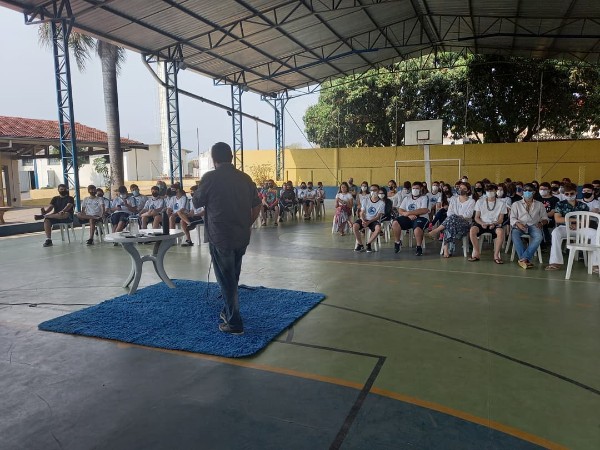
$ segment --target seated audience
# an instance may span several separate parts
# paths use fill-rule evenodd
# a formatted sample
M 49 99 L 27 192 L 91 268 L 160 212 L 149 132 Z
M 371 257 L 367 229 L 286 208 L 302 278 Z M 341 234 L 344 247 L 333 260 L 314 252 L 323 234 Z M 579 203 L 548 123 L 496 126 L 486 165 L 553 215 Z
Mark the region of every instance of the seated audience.
M 125 227 L 128 221 L 130 215 L 139 213 L 134 201 L 130 199 L 126 186 L 119 186 L 118 191 L 117 189 L 118 194 L 111 203 L 112 207 L 111 209 L 112 213 L 110 219 L 112 226 L 112 232 L 114 233 L 122 231 Z
M 364 200 L 360 210 L 360 218 L 353 224 L 353 229 L 356 240 L 356 246 L 354 251 L 361 252 L 365 250 L 362 240 L 361 232 L 363 229 L 368 227 L 371 231 L 371 235 L 369 240 L 366 244 L 366 252 L 372 252 L 372 243 L 378 236 L 381 230 L 380 220 L 385 210 L 385 204 L 379 197 L 379 185 L 372 185 L 370 188 L 370 196 L 368 199 Z
M 567 233 L 566 226 L 566 215 L 571 212 L 585 211 L 589 211 L 588 205 L 582 201 L 577 200 L 577 186 L 573 183 L 564 183 L 564 191 L 565 200 L 560 201 L 556 204 L 554 218 L 556 226 L 551 234 L 552 243 L 550 253 L 549 265 L 545 269 L 549 271 L 560 270 L 564 262 L 561 243 L 566 237 Z M 582 231 L 590 238 L 595 237 L 595 230 L 591 229 Z M 571 230 L 575 230 L 575 224 L 569 224 Z
M 478 239 L 484 234 L 491 234 L 494 241 L 494 262 L 497 264 L 503 264 L 501 256 L 501 249 L 504 238 L 504 233 L 503 226 L 504 218 L 508 211 L 505 202 L 497 198 L 497 186 L 491 183 L 486 185 L 485 192 L 485 196 L 478 200 L 475 206 L 475 212 L 474 223 L 470 230 L 470 238 L 473 248 L 472 255 L 468 260 L 473 262 L 480 260 L 479 244 Z
M 423 256 L 422 244 L 424 229 L 429 221 L 429 202 L 427 196 L 421 195 L 422 189 L 422 182 L 416 182 L 412 184 L 411 195 L 404 198 L 398 210 L 398 216 L 392 225 L 392 228 L 395 240 L 394 249 L 395 253 L 399 253 L 401 246 L 401 234 L 402 230 L 413 230 L 416 243 L 415 256 Z
M 52 198 L 50 204 L 45 208 L 41 207 L 41 214 L 34 216 L 35 220 L 44 220 L 44 230 L 46 237 L 43 247 L 48 247 L 53 245 L 51 237 L 52 226 L 57 223 L 69 223 L 73 222 L 73 214 L 75 203 L 74 198 L 69 195 L 68 187 L 64 184 L 58 184 L 58 191 L 59 195 Z
M 534 266 L 532 261 L 543 238 L 542 228 L 548 221 L 546 210 L 541 202 L 534 200 L 535 187 L 529 183 L 523 186 L 523 199 L 512 203 L 510 214 L 510 223 L 512 228 L 511 235 L 512 242 L 519 258 L 518 263 L 520 267 L 527 269 Z M 526 247 L 521 236 L 525 234 L 529 235 L 529 241 Z
M 141 211 L 139 211 L 139 215 L 141 218 L 141 225 L 142 229 L 146 229 L 149 222 L 152 222 L 152 228 L 158 228 L 161 220 L 161 215 L 166 206 L 165 198 L 160 197 L 159 192 L 159 187 L 154 185 L 151 189 L 151 198 L 149 198 Z
M 297 210 L 298 206 L 298 202 L 294 188 L 292 183 L 293 182 L 289 181 L 284 184 L 283 188 L 280 193 L 279 203 L 280 211 L 280 217 L 283 217 L 284 212 L 289 212 L 295 217 Z
M 448 258 L 454 254 L 456 242 L 468 234 L 471 226 L 475 204 L 475 200 L 471 196 L 471 185 L 467 182 L 460 182 L 458 195 L 450 197 L 446 220 L 437 227 L 427 234 L 429 238 L 436 239 L 438 234 L 442 231 L 444 232 L 442 253 L 445 258 Z
M 353 205 L 353 199 L 352 195 L 349 191 L 349 187 L 346 182 L 342 182 L 336 195 L 335 200 L 335 215 L 333 221 L 333 232 L 336 232 L 343 236 L 349 231 L 349 226 Z
M 269 212 L 272 212 L 273 216 L 274 226 L 278 226 L 278 222 L 282 220 L 280 216 L 279 197 L 279 192 L 273 180 L 268 180 L 260 195 L 261 201 L 260 218 L 261 216 L 261 225 L 266 227 Z
M 103 199 L 97 197 L 97 188 L 93 185 L 89 185 L 88 188 L 89 197 L 85 198 L 82 204 L 82 211 L 76 214 L 76 215 L 80 223 L 89 223 L 89 238 L 86 242 L 87 245 L 94 245 L 94 234 L 96 227 L 96 223 L 102 221 L 105 214 L 105 205 Z

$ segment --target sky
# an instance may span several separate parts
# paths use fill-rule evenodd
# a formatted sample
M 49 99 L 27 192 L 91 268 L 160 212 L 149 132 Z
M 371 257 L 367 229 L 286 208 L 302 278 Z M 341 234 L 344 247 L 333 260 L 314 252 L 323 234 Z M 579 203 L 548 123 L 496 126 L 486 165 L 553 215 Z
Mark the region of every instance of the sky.
M 38 40 L 37 25 L 25 25 L 22 14 L 0 6 L 0 39 L 4 65 L 0 69 L 0 115 L 39 119 L 58 120 L 52 50 L 41 45 Z M 148 144 L 160 143 L 160 126 L 157 83 L 143 64 L 140 54 L 128 50 L 118 81 L 121 135 Z M 232 142 L 232 128 L 231 119 L 225 111 L 180 94 L 180 123 L 182 147 L 196 153 L 199 147 L 200 154 L 210 149 L 211 145 L 219 141 Z M 105 121 L 100 62 L 97 56 L 93 55 L 82 74 L 72 60 L 71 69 L 75 121 L 105 131 Z M 318 94 L 310 94 L 291 99 L 287 102 L 284 128 L 286 145 L 297 144 L 304 149 L 312 146 L 305 138 L 302 118 L 307 108 L 318 101 Z M 180 88 L 222 104 L 231 105 L 230 86 L 214 86 L 212 79 L 189 71 L 179 71 L 178 83 Z M 270 105 L 260 99 L 259 95 L 249 92 L 242 95 L 242 108 L 244 112 L 274 123 L 274 112 Z M 250 150 L 257 149 L 257 135 L 256 120 L 243 119 L 244 148 Z M 273 149 L 275 145 L 274 127 L 258 124 L 259 149 Z

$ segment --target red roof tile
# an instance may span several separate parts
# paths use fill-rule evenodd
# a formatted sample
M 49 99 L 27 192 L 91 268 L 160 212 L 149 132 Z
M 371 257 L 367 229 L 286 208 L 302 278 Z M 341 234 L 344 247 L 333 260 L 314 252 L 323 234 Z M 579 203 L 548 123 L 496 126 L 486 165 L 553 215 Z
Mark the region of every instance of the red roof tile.
M 0 138 L 8 139 L 13 138 L 59 140 L 59 130 L 58 121 L 54 120 L 43 120 L 15 117 L 0 116 Z M 75 129 L 77 141 L 86 144 L 100 144 L 107 147 L 107 136 L 106 132 L 80 124 L 75 122 Z M 130 146 L 135 145 L 145 145 L 141 142 L 125 138 L 121 138 L 122 145 Z

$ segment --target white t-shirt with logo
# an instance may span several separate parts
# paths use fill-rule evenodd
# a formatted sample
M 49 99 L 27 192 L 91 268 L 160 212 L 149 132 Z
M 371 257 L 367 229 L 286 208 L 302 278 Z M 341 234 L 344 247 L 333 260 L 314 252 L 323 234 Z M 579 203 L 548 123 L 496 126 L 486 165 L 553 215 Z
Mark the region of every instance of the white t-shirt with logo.
M 152 197 L 147 200 L 147 201 L 144 207 L 144 209 L 150 211 L 148 210 L 163 209 L 165 206 L 165 201 L 163 198 L 159 197 L 156 198 Z
M 420 215 L 420 217 L 429 218 L 429 198 L 425 195 L 422 195 L 416 198 L 415 199 L 411 194 L 403 199 L 400 205 L 399 209 L 410 212 L 425 208 L 428 212 Z
M 131 199 L 131 197 L 127 197 L 124 199 L 119 195 L 112 200 L 112 206 L 114 210 L 115 208 L 119 212 L 133 213 L 135 212 L 133 208 L 134 203 Z M 120 206 L 120 209 L 117 209 Z
M 439 191 L 435 194 L 431 193 L 432 192 L 427 193 L 427 196 L 429 200 L 429 208 L 430 210 L 436 206 L 441 200 L 442 195 Z
M 174 196 L 170 206 L 169 206 L 172 210 L 175 214 L 176 213 L 180 210 L 186 210 L 188 206 L 188 201 L 187 197 L 184 195 L 180 198 L 176 198 L 178 197 Z
M 88 197 L 83 200 L 82 207 L 84 210 L 86 215 L 93 216 L 102 216 L 102 209 L 104 202 L 103 198 L 93 197 Z
M 589 210 L 589 211 L 598 213 L 600 208 L 600 201 L 597 199 L 595 199 L 590 202 L 587 202 L 583 199 L 579 201 L 581 201 L 588 206 Z
M 378 198 L 376 202 L 374 202 L 369 198 L 362 200 L 361 206 L 361 210 L 364 210 L 366 220 L 371 220 L 381 213 L 382 216 L 385 211 L 385 202 Z
M 498 219 L 501 214 L 505 214 L 509 211 L 505 203 L 502 199 L 498 199 L 494 202 L 487 202 L 487 198 L 482 198 L 477 201 L 474 209 L 476 213 L 478 210 L 480 213 L 480 219 L 483 223 L 488 224 L 493 224 L 498 222 Z

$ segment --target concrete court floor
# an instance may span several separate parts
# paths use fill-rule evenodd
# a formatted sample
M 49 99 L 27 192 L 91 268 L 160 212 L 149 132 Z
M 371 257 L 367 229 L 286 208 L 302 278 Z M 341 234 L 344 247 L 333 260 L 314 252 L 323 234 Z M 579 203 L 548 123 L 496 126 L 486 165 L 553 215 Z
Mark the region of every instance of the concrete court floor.
M 494 265 L 487 246 L 479 263 L 468 263 L 462 256 L 441 260 L 437 243 L 429 245 L 421 259 L 405 248 L 395 256 L 390 242 L 374 254 L 353 253 L 354 238 L 330 235 L 330 217 L 321 222 L 291 222 L 255 230 L 242 270 L 241 283 L 326 293 L 325 300 L 264 350 L 252 358 L 232 359 L 134 346 L 111 341 L 37 331 L 40 322 L 124 293 L 121 284 L 129 270 L 129 258 L 122 249 L 106 243 L 88 247 L 79 241 L 64 244 L 55 230 L 53 248 L 42 248 L 42 234 L 0 238 L 0 449 L 132 449 L 136 448 L 253 449 L 315 449 L 338 448 L 375 449 L 439 449 L 600 448 L 600 279 L 588 275 L 579 262 L 570 281 L 564 281 L 564 272 L 545 272 L 539 267 L 525 272 L 515 264 Z M 206 279 L 209 261 L 207 244 L 190 248 L 172 248 L 164 261 L 171 278 Z M 160 281 L 147 264 L 139 287 Z

